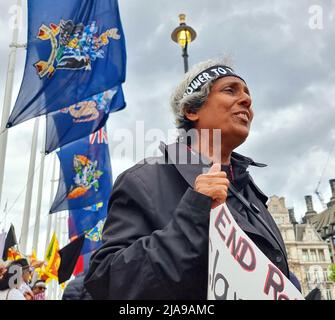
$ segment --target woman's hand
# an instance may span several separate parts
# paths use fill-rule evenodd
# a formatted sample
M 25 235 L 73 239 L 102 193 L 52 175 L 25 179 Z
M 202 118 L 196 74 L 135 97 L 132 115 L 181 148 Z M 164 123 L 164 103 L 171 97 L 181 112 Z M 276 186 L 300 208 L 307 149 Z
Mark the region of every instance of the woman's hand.
M 195 183 L 194 190 L 198 192 L 208 196 L 212 198 L 212 209 L 222 204 L 226 201 L 229 183 L 229 181 L 225 172 L 221 170 L 221 164 L 215 163 L 206 174 L 201 174 L 196 178 Z
M 34 300 L 34 296 L 32 292 L 29 292 L 27 291 L 23 294 L 26 300 Z

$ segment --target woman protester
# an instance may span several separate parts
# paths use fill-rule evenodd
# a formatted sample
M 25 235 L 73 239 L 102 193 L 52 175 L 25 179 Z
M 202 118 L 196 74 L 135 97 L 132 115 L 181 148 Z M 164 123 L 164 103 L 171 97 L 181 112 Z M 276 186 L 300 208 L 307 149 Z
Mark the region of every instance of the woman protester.
M 90 268 L 86 277 L 85 286 L 94 299 L 207 299 L 208 263 L 209 217 L 211 209 L 225 202 L 239 225 L 267 257 L 289 278 L 289 271 L 285 248 L 280 232 L 266 207 L 267 197 L 256 185 L 247 170 L 249 166 L 260 167 L 266 166 L 235 152 L 236 148 L 246 141 L 254 115 L 251 96 L 245 80 L 223 62 L 210 60 L 198 64 L 188 72 L 173 94 L 171 102 L 177 125 L 182 132 L 176 144 L 168 145 L 161 144 L 162 157 L 148 159 L 127 170 L 117 178 L 109 203 L 109 214 L 103 230 L 103 246 L 91 257 Z

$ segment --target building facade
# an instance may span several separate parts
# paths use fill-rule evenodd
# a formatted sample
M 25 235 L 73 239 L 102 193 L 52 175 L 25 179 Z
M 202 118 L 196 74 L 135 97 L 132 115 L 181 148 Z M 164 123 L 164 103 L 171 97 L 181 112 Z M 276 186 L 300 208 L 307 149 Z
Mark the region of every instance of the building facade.
M 288 256 L 288 261 L 290 269 L 297 277 L 300 280 L 303 294 L 305 296 L 313 289 L 318 286 L 321 291 L 323 299 L 330 300 L 335 300 L 335 284 L 329 278 L 330 268 L 332 261 L 328 245 L 321 237 L 311 224 L 307 223 L 298 224 L 295 219 L 293 209 L 286 208 L 284 197 L 271 196 L 268 203 L 268 208 L 279 228 L 285 243 Z M 307 203 L 309 199 L 305 198 Z
M 317 214 L 313 214 L 308 216 L 306 214 L 306 219 L 317 231 L 322 238 L 322 239 L 326 241 L 328 245 L 330 250 L 333 263 L 335 262 L 335 179 L 329 180 L 331 191 L 331 196 L 330 200 L 327 204 L 327 208 L 321 212 Z

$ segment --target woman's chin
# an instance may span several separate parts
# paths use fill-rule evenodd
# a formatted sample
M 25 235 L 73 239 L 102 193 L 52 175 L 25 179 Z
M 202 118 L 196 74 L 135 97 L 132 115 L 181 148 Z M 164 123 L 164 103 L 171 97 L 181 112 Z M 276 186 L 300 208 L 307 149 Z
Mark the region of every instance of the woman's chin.
M 247 138 L 249 134 L 249 127 L 245 126 L 238 126 L 240 127 L 236 128 L 236 136 L 238 136 L 241 140 L 245 141 Z

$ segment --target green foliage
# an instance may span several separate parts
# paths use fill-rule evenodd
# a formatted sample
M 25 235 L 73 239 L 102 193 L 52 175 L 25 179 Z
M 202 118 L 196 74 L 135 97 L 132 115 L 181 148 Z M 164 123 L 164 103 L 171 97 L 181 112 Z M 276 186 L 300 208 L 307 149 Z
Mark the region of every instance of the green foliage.
M 335 282 L 335 264 L 332 264 L 330 268 L 330 270 L 331 272 L 329 277 L 331 281 Z

